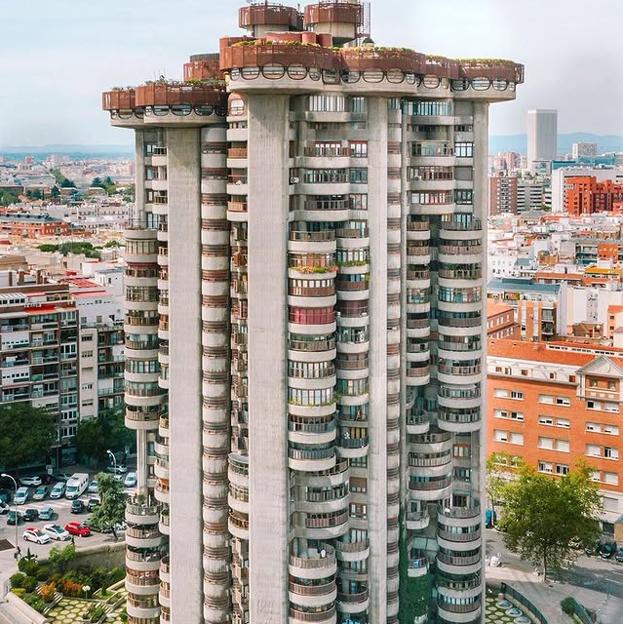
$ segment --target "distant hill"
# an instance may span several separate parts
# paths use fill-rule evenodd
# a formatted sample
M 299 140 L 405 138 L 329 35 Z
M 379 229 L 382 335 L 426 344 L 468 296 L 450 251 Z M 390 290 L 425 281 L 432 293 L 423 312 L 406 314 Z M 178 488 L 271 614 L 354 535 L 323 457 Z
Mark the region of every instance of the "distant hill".
M 598 143 L 598 153 L 613 152 L 623 152 L 623 136 L 613 135 L 599 135 L 588 133 L 571 133 L 558 135 L 558 147 L 559 155 L 570 154 L 572 149 L 572 144 L 581 142 Z M 490 153 L 494 154 L 500 152 L 512 151 L 527 154 L 527 135 L 523 134 L 517 135 L 495 135 L 490 137 Z

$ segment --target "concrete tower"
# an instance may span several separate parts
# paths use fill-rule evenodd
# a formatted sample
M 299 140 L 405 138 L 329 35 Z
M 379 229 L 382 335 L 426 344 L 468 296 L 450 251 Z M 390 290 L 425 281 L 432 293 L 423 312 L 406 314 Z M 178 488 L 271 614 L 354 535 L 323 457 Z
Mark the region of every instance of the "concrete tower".
M 483 575 L 481 487 L 485 320 L 484 302 L 488 105 L 513 98 L 524 68 L 509 61 L 455 61 L 410 51 L 348 45 L 367 34 L 365 6 L 353 1 L 320 3 L 298 10 L 262 3 L 242 8 L 239 22 L 253 37 L 224 37 L 219 55 L 197 55 L 185 66 L 185 83 L 156 83 L 103 95 L 114 125 L 134 129 L 137 137 L 137 218 L 127 233 L 127 276 L 134 287 L 125 318 L 129 360 L 141 362 L 127 377 L 128 426 L 138 430 L 140 495 L 128 505 L 128 612 L 131 623 L 374 624 L 403 622 L 481 622 Z
M 535 163 L 555 160 L 557 156 L 557 124 L 558 114 L 557 110 L 530 110 L 528 113 L 528 166 L 531 170 L 535 170 Z

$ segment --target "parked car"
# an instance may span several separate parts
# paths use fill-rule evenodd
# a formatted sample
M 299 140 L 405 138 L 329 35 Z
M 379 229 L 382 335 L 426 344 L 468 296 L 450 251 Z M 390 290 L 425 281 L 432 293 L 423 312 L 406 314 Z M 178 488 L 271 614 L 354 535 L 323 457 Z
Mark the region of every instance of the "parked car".
M 23 514 L 14 510 L 13 510 L 9 512 L 7 519 L 7 525 L 13 525 L 13 526 L 22 522 L 23 520 Z
M 106 471 L 112 474 L 126 474 L 128 471 L 128 467 L 122 464 L 118 464 L 115 466 L 107 466 Z
M 23 536 L 24 540 L 39 544 L 45 544 L 50 542 L 50 536 L 39 529 L 34 527 L 29 527 L 24 531 Z
M 2 515 L 9 512 L 10 511 L 10 507 L 8 504 L 1 501 L 0 502 L 0 515 Z
M 45 499 L 49 494 L 49 488 L 47 485 L 43 485 L 38 487 L 35 491 L 33 495 L 33 500 L 37 501 L 41 501 Z
M 72 474 L 66 473 L 58 473 L 51 476 L 58 482 L 67 482 L 72 476 Z
M 71 508 L 70 510 L 72 514 L 76 514 L 83 513 L 85 510 L 85 505 L 83 501 L 79 499 L 77 499 L 72 501 Z
M 28 508 L 24 513 L 24 520 L 27 522 L 35 522 L 39 520 L 39 513 L 37 509 L 33 508 Z
M 623 547 L 618 549 L 615 555 L 615 560 L 620 563 L 623 563 Z
M 25 504 L 29 500 L 31 496 L 31 490 L 27 487 L 20 487 L 17 491 L 14 498 L 14 503 L 17 505 Z
M 2 488 L 4 489 L 0 489 L 0 502 L 6 503 L 10 503 L 12 499 L 12 494 L 10 490 L 6 489 Z
M 98 482 L 97 479 L 93 479 L 89 484 L 88 489 L 87 487 L 87 492 L 91 494 L 97 494 L 99 490 L 98 486 Z
M 599 548 L 599 553 L 600 557 L 604 559 L 608 559 L 612 557 L 616 553 L 617 549 L 616 544 L 612 542 L 602 544 Z
M 65 541 L 70 539 L 70 535 L 69 532 L 59 525 L 55 524 L 46 524 L 43 530 L 49 535 L 51 539 L 61 541 Z
M 52 475 L 48 473 L 43 473 L 39 475 L 40 479 L 41 477 L 42 485 L 49 485 L 55 482 L 55 477 Z
M 55 516 L 55 512 L 53 508 L 48 506 L 49 507 L 45 507 L 39 511 L 39 520 L 52 520 Z
M 24 486 L 33 486 L 37 487 L 42 485 L 42 479 L 38 476 L 27 476 L 19 479 L 19 483 Z
M 65 492 L 66 487 L 66 483 L 62 481 L 58 481 L 52 488 L 50 495 L 50 499 L 58 499 L 62 498 Z
M 79 522 L 73 521 L 75 522 L 70 522 L 65 525 L 65 529 L 70 535 L 74 535 L 82 537 L 88 537 L 91 533 L 89 527 Z
M 101 505 L 101 502 L 99 498 L 90 498 L 87 503 L 87 510 L 92 513 L 95 509 Z
M 89 475 L 86 473 L 76 473 L 67 481 L 66 486 L 65 497 L 70 500 L 80 497 L 87 489 L 89 482 Z
M 128 472 L 125 477 L 124 480 L 124 486 L 127 488 L 135 487 L 137 484 L 137 476 L 136 472 Z

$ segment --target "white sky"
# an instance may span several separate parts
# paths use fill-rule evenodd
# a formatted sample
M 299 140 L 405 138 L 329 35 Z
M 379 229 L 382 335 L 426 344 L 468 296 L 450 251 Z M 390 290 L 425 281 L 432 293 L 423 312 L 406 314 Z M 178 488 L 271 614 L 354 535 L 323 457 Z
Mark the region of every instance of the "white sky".
M 171 78 L 181 78 L 181 67 L 189 55 L 217 50 L 218 36 L 237 33 L 238 0 L 0 0 L 0 22 L 4 25 L 0 45 L 0 146 L 62 143 L 117 144 L 130 142 L 130 132 L 110 128 L 106 114 L 100 110 L 100 93 L 110 87 L 132 85 L 163 74 Z M 509 58 L 526 64 L 526 84 L 521 87 L 517 102 L 493 106 L 491 130 L 493 134 L 525 133 L 526 111 L 531 108 L 558 108 L 560 132 L 592 132 L 600 134 L 623 134 L 623 0 L 393 0 L 372 0 L 372 36 L 378 44 L 413 48 L 421 52 L 460 56 Z

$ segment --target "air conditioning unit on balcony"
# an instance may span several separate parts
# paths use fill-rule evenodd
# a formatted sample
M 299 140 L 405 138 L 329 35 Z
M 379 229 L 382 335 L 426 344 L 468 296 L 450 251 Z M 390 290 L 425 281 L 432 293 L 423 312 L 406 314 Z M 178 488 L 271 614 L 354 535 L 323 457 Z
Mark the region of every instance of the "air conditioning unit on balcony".
M 298 184 L 300 182 L 300 178 L 298 177 L 291 177 L 290 180 L 290 184 Z

